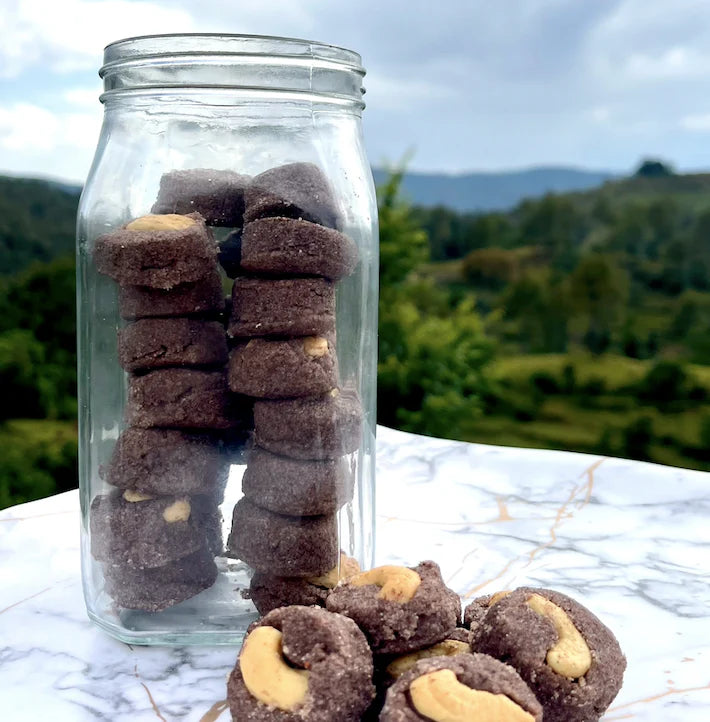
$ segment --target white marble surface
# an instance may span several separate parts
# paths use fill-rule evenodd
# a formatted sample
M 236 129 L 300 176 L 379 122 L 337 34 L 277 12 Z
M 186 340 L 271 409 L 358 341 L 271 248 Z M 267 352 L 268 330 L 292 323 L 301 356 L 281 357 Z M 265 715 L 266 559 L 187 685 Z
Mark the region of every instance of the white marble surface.
M 567 453 L 502 448 L 429 439 L 380 428 L 378 443 L 378 561 L 414 562 L 427 557 L 440 561 L 447 582 L 466 598 L 524 584 L 548 586 L 570 594 L 586 604 L 616 632 L 629 663 L 623 689 L 604 719 L 652 722 L 707 722 L 710 710 L 710 474 Z M 79 515 L 76 491 L 0 511 L 0 718 L 6 722 L 50 719 L 54 722 L 172 720 L 207 721 L 230 719 L 224 705 L 226 676 L 236 657 L 236 647 L 142 648 L 120 644 L 92 626 L 86 617 L 79 578 Z

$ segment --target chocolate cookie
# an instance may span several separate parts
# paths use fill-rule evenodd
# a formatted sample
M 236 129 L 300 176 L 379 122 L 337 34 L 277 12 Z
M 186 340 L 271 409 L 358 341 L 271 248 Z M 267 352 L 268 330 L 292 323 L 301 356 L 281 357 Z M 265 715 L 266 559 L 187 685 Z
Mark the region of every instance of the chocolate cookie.
M 106 584 L 106 591 L 117 605 L 124 608 L 155 612 L 163 610 L 196 595 L 214 584 L 217 576 L 217 569 L 211 551 L 204 547 L 197 551 L 173 562 L 154 568 L 138 569 L 124 565 L 108 564 L 104 565 L 104 573 Z
M 341 225 L 340 214 L 330 184 L 319 167 L 311 163 L 303 163 L 288 164 L 270 169 L 254 177 L 246 190 L 246 210 L 244 216 L 246 222 L 261 218 L 276 216 L 291 218 L 299 218 L 335 229 Z
M 122 489 L 134 489 L 148 494 L 168 495 L 218 494 L 226 482 L 229 470 L 226 461 L 220 452 L 218 439 L 207 434 L 185 433 L 178 430 L 128 428 L 120 436 L 114 448 L 111 460 L 105 471 L 105 477 L 109 483 Z
M 233 337 L 275 336 L 308 336 L 332 334 L 335 328 L 335 289 L 333 283 L 323 278 L 304 278 L 270 279 L 240 277 L 235 280 L 232 293 L 232 309 L 228 332 Z
M 276 576 L 289 576 L 308 577 L 323 574 L 335 566 L 338 559 L 338 538 L 337 521 L 334 514 L 314 517 L 293 517 L 274 514 L 255 505 L 246 498 L 242 498 L 234 506 L 232 526 L 227 545 L 229 556 L 240 559 L 255 569 Z
M 171 289 L 181 284 L 194 282 L 212 272 L 216 266 L 217 245 L 199 213 L 185 216 L 177 215 L 150 215 L 139 218 L 117 230 L 99 237 L 94 246 L 93 256 L 98 271 L 112 278 L 121 285 L 135 285 L 163 289 Z
M 544 722 L 586 722 L 599 719 L 613 700 L 621 687 L 626 660 L 612 632 L 586 608 L 564 595 L 550 590 L 522 587 L 500 598 L 490 606 L 483 620 L 472 633 L 471 645 L 476 650 L 504 660 L 513 667 L 528 684 L 544 708 Z
M 358 250 L 352 239 L 340 232 L 302 220 L 277 217 L 255 220 L 244 227 L 241 242 L 241 267 L 248 272 L 282 275 L 313 275 L 338 280 L 353 273 L 358 260 Z
M 542 708 L 529 688 L 511 667 L 483 654 L 464 654 L 451 657 L 439 657 L 420 661 L 410 670 L 402 675 L 389 690 L 380 717 L 381 722 L 418 722 L 422 720 L 441 719 L 491 720 L 511 722 L 543 722 Z
M 132 490 L 115 490 L 108 494 L 95 497 L 91 505 L 91 553 L 97 561 L 139 568 L 159 567 L 182 558 L 199 550 L 206 546 L 206 537 L 199 515 L 192 514 L 192 500 L 188 497 L 151 497 Z
M 421 649 L 446 639 L 447 635 L 455 629 L 460 613 L 460 601 L 457 595 L 443 583 L 438 565 L 431 561 L 426 561 L 413 568 L 390 566 L 380 567 L 356 576 L 334 589 L 326 602 L 327 609 L 352 618 L 364 632 L 375 654 L 401 654 Z
M 127 420 L 130 425 L 140 427 L 157 427 L 207 429 L 226 429 L 241 423 L 238 414 L 237 402 L 230 394 L 227 386 L 226 375 L 223 371 L 207 371 L 192 369 L 171 368 L 155 370 L 141 376 L 129 377 L 128 399 L 126 409 Z
M 207 225 L 214 226 L 241 227 L 243 221 L 244 205 L 244 191 L 251 178 L 228 170 L 200 169 L 172 170 L 161 177 L 158 197 L 151 212 L 155 214 L 186 214 L 197 212 L 204 218 Z
M 218 270 L 214 268 L 198 281 L 178 285 L 169 290 L 151 288 L 146 286 L 119 286 L 119 310 L 123 319 L 132 320 L 143 318 L 199 315 L 209 317 L 216 317 L 224 312 L 225 305 L 221 279 Z
M 362 428 L 362 411 L 359 399 L 354 392 L 334 390 L 320 398 L 310 398 L 268 401 L 260 400 L 254 403 L 254 423 L 256 444 L 272 452 L 297 459 L 333 459 L 353 452 L 360 447 Z
M 276 608 L 294 605 L 310 606 L 314 605 L 324 607 L 327 596 L 340 580 L 345 580 L 360 572 L 360 568 L 356 560 L 341 553 L 339 568 L 334 568 L 323 576 L 306 578 L 279 577 L 256 571 L 250 582 L 249 596 L 260 614 L 264 615 Z
M 246 638 L 235 667 L 228 681 L 228 700 L 233 719 L 239 722 L 358 722 L 374 697 L 372 655 L 361 632 L 351 620 L 315 607 L 293 606 L 274 610 L 259 621 Z
M 233 392 L 253 397 L 271 399 L 293 398 L 326 394 L 337 385 L 337 363 L 333 344 L 324 337 L 311 336 L 286 340 L 272 340 L 257 338 L 236 346 L 231 352 L 229 358 L 229 387 Z
M 319 460 L 298 460 L 276 455 L 254 446 L 247 455 L 247 466 L 242 479 L 242 491 L 246 497 L 259 506 L 277 513 L 298 516 L 310 516 L 334 513 L 345 503 L 351 500 L 353 495 L 354 474 L 346 459 Z
M 139 319 L 118 331 L 118 353 L 120 365 L 127 371 L 136 371 L 175 366 L 224 366 L 228 359 L 226 338 L 223 325 L 219 322 L 186 318 Z

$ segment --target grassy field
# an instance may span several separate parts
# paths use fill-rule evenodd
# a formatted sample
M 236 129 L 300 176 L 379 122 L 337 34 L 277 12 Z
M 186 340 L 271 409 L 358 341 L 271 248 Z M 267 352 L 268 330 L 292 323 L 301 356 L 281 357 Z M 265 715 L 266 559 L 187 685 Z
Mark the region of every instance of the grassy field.
M 507 409 L 497 414 L 495 408 L 481 418 L 472 420 L 465 430 L 467 440 L 493 444 L 539 448 L 553 448 L 640 458 L 664 464 L 710 470 L 710 464 L 704 452 L 704 430 L 710 429 L 710 404 L 705 401 L 667 404 L 640 401 L 632 392 L 652 368 L 653 363 L 610 354 L 595 358 L 586 354 L 567 355 L 546 354 L 497 359 L 492 369 L 494 378 L 522 403 L 534 409 L 531 413 L 515 418 Z M 710 398 L 710 367 L 689 366 L 692 383 L 706 390 Z M 544 393 L 533 380 L 542 376 L 557 380 L 560 388 L 552 393 Z M 565 389 L 565 369 L 570 380 L 570 367 L 573 371 L 574 389 Z M 598 393 L 590 393 L 596 385 Z

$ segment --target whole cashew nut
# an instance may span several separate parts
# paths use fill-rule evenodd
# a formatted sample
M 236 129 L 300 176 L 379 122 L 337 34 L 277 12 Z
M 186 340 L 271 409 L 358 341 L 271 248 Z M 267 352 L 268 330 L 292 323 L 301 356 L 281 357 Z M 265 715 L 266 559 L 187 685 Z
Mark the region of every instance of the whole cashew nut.
M 409 691 L 413 706 L 420 715 L 436 722 L 469 722 L 474 719 L 478 722 L 534 722 L 534 716 L 529 713 L 503 694 L 495 694 L 482 690 L 472 689 L 458 681 L 454 672 L 449 669 L 441 669 L 418 677 L 410 684 Z
M 273 627 L 262 626 L 256 628 L 247 636 L 239 659 L 240 669 L 246 688 L 252 696 L 265 704 L 283 711 L 291 711 L 304 702 L 307 694 L 310 671 L 295 669 L 287 664 L 282 655 L 282 633 Z
M 356 587 L 375 585 L 380 587 L 378 598 L 402 603 L 410 601 L 421 584 L 421 579 L 417 573 L 406 567 L 389 565 L 375 568 L 369 571 L 363 572 L 351 578 L 349 583 Z
M 546 661 L 552 670 L 561 675 L 573 679 L 577 679 L 583 677 L 591 667 L 592 659 L 590 650 L 586 642 L 566 613 L 561 608 L 545 598 L 537 594 L 533 594 L 527 601 L 527 605 L 534 611 L 552 622 L 558 635 L 558 642 L 547 651 Z

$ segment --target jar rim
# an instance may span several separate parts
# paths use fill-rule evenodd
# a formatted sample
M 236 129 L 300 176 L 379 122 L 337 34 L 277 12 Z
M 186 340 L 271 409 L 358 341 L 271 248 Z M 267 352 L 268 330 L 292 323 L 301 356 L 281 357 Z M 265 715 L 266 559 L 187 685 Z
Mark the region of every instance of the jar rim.
M 119 51 L 130 45 L 135 46 L 138 51 L 141 45 L 148 44 L 154 41 L 174 41 L 179 39 L 211 41 L 222 40 L 235 44 L 241 41 L 254 42 L 263 41 L 274 45 L 299 46 L 308 49 L 308 54 L 315 58 L 322 58 L 336 61 L 348 66 L 356 67 L 363 71 L 361 54 L 339 45 L 293 37 L 252 34 L 211 33 L 169 33 L 167 34 L 151 34 L 124 38 L 108 43 L 104 48 L 104 64 L 130 58 L 135 59 L 163 54 L 170 55 L 180 52 L 185 53 L 193 52 L 201 54 L 205 52 L 228 55 L 244 53 L 236 50 L 212 50 L 206 47 L 175 51 L 175 47 L 165 48 L 163 52 L 156 52 L 155 47 L 149 52 L 128 52 L 124 54 Z M 281 53 L 273 52 L 267 54 L 280 55 Z M 294 53 L 282 53 L 288 56 Z
M 365 72 L 360 54 L 335 45 L 295 38 L 261 35 L 206 33 L 183 33 L 138 36 L 114 41 L 105 47 L 103 64 L 98 74 L 104 81 L 104 93 L 122 93 L 138 89 L 219 88 L 290 91 L 327 100 L 331 97 L 347 98 L 360 107 L 364 107 L 362 82 Z

